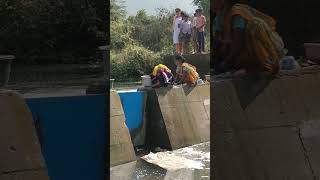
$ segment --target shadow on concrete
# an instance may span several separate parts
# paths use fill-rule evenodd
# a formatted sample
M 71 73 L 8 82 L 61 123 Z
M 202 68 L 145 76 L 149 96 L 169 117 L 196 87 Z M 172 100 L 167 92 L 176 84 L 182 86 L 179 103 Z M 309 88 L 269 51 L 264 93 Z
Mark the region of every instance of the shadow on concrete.
M 151 150 L 157 147 L 170 150 L 172 149 L 171 146 L 162 115 L 156 92 L 154 89 L 152 89 L 147 91 L 146 112 L 146 120 L 147 118 L 146 125 L 146 147 Z M 167 91 L 162 91 L 160 92 L 165 93 L 169 91 L 170 90 L 165 90 Z
M 193 90 L 195 87 L 196 86 L 192 86 L 186 85 L 188 86 L 183 86 L 183 89 L 186 96 L 190 94 Z
M 232 80 L 238 96 L 242 109 L 246 109 L 247 106 L 251 104 L 260 93 L 264 91 L 264 90 L 270 83 L 275 77 L 276 76 L 271 76 L 261 75 L 259 76 L 248 76 L 241 79 L 234 79 Z

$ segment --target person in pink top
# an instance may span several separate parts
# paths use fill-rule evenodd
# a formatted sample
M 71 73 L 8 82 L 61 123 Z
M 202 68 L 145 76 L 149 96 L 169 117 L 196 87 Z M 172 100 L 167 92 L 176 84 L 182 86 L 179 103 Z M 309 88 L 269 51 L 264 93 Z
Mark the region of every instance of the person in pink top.
M 205 31 L 206 19 L 204 15 L 202 13 L 202 9 L 197 9 L 196 12 L 198 14 L 197 21 L 198 40 L 198 52 L 200 53 L 204 53 L 205 51 L 205 37 L 204 39 L 205 33 L 204 35 Z

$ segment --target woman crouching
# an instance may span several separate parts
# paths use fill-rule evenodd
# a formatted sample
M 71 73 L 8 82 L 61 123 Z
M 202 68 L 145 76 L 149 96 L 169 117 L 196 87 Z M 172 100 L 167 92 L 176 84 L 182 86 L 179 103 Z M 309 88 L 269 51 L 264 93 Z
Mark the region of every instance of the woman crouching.
M 177 55 L 175 61 L 176 66 L 177 64 L 176 75 L 176 83 L 179 84 L 185 84 L 192 85 L 194 86 L 203 82 L 199 77 L 199 75 L 196 70 L 196 69 L 197 68 L 190 64 L 185 62 L 185 60 L 183 56 Z
M 166 66 L 162 64 L 158 64 L 160 65 L 155 66 L 151 75 L 152 82 L 152 86 L 153 88 L 166 87 L 169 85 L 173 85 L 174 83 L 174 78 L 172 74 L 170 69 Z

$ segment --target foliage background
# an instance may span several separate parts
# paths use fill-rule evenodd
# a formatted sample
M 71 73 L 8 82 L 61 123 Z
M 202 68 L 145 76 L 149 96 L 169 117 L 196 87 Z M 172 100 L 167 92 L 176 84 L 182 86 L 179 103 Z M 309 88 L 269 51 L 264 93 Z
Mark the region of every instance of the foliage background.
M 0 20 L 1 24 L 0 33 L 0 54 L 11 54 L 15 55 L 19 63 L 28 64 L 68 63 L 74 63 L 89 62 L 96 59 L 97 54 L 96 50 L 98 46 L 106 42 L 106 31 L 107 25 L 106 12 L 106 5 L 104 1 L 98 0 L 8 0 L 0 0 Z
M 116 79 L 118 81 L 133 81 L 139 79 L 142 74 L 151 73 L 153 66 L 161 62 L 164 57 L 174 54 L 174 46 L 172 40 L 172 32 L 171 28 L 174 15 L 174 10 L 159 8 L 155 16 L 148 16 L 144 10 L 139 10 L 135 16 L 128 16 L 121 0 L 111 0 L 111 15 L 110 13 L 111 27 L 110 31 L 111 39 L 111 77 Z M 195 0 L 194 4 L 204 9 L 205 16 L 208 20 L 208 24 L 210 23 L 209 18 L 209 0 Z M 209 41 L 209 25 L 207 25 L 206 36 L 207 43 L 206 44 L 208 51 L 210 46 Z
M 0 22 L 2 23 L 0 29 L 0 54 L 11 54 L 16 56 L 16 62 L 23 65 L 60 63 L 64 64 L 73 63 L 94 63 L 99 62 L 101 54 L 97 49 L 98 46 L 105 45 L 106 41 L 110 40 L 111 46 L 110 58 L 111 70 L 111 76 L 116 79 L 126 81 L 132 79 L 139 79 L 141 74 L 150 72 L 153 66 L 161 61 L 166 55 L 173 55 L 174 50 L 174 46 L 172 42 L 172 36 L 171 27 L 174 10 L 162 9 L 157 9 L 157 15 L 153 16 L 148 16 L 144 10 L 139 11 L 135 16 L 127 16 L 125 8 L 122 5 L 121 0 L 111 0 L 107 1 L 97 0 L 0 0 Z M 202 7 L 207 18 L 209 21 L 209 0 L 194 0 L 194 5 Z M 207 30 L 206 39 L 209 40 L 209 26 L 207 25 Z M 109 10 L 107 3 L 110 5 L 110 16 L 108 16 Z M 110 37 L 108 33 L 107 34 L 110 22 Z M 209 49 L 209 41 L 206 48 Z

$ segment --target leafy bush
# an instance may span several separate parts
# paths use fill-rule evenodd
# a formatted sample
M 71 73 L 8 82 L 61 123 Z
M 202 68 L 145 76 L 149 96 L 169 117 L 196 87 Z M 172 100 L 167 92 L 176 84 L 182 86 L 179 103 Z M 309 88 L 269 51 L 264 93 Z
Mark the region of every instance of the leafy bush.
M 161 62 L 161 58 L 160 53 L 155 53 L 141 46 L 135 45 L 130 45 L 123 49 L 122 53 L 117 53 L 113 51 L 111 51 L 111 78 L 117 79 L 115 80 L 118 81 L 132 81 L 140 79 L 140 75 L 148 74 L 152 72 L 152 68 L 156 65 Z
M 153 66 L 161 62 L 164 57 L 171 56 L 174 54 L 175 49 L 172 38 L 172 25 L 174 14 L 174 10 L 170 11 L 159 7 L 157 15 L 153 16 L 147 15 L 145 10 L 139 10 L 135 16 L 127 16 L 126 12 L 121 0 L 111 0 L 111 13 L 110 15 L 111 25 L 111 77 L 119 81 L 131 81 L 140 79 L 140 75 L 151 73 Z M 208 8 L 208 0 L 199 0 L 194 2 L 194 4 Z M 209 42 L 210 40 L 209 31 L 207 31 L 206 38 L 206 49 L 209 50 Z M 208 24 L 207 28 L 209 28 Z
M 2 24 L 2 28 L 0 28 L 0 38 L 1 42 L 0 49 L 0 53 L 7 54 L 14 54 L 19 62 L 29 64 L 35 64 L 52 62 L 53 63 L 77 63 L 83 58 L 85 62 L 95 58 L 97 46 L 101 45 L 105 43 L 106 35 L 105 9 L 106 5 L 97 0 L 87 1 L 54 0 L 0 0 L 0 20 Z

